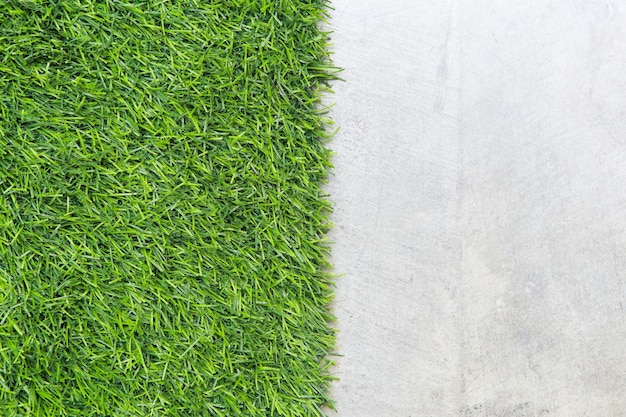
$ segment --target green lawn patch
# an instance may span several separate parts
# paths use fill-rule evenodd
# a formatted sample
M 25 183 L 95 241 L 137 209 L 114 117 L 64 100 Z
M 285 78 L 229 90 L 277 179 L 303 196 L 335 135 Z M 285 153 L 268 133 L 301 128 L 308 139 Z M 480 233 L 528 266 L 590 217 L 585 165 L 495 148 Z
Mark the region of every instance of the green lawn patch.
M 81 417 L 161 416 L 320 416 L 330 378 L 326 357 L 335 339 L 328 325 L 331 282 L 326 263 L 329 204 L 320 186 L 329 168 L 329 152 L 323 145 L 327 125 L 318 100 L 335 73 L 328 60 L 327 35 L 317 27 L 327 9 L 326 0 L 0 0 L 0 416 L 76 416 Z

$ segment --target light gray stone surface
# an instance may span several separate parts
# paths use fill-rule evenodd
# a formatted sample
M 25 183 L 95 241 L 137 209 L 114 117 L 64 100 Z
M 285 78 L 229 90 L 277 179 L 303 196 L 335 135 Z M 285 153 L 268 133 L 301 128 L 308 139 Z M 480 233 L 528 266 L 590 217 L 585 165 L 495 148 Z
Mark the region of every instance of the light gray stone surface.
M 345 82 L 335 84 L 333 117 L 341 130 L 333 142 L 335 171 L 327 188 L 335 204 L 333 262 L 339 275 L 334 309 L 339 321 L 337 381 L 333 389 L 338 417 L 536 416 L 589 417 L 626 416 L 626 112 L 626 4 L 622 1 L 570 0 L 519 1 L 509 0 L 333 0 L 332 22 L 336 66 L 344 67 Z

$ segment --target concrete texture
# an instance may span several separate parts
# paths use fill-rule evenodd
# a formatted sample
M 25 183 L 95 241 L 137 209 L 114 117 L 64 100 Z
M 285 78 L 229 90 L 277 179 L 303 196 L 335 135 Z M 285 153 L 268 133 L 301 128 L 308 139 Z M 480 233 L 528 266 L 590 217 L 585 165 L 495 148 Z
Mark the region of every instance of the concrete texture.
M 339 274 L 336 302 L 339 360 L 334 395 L 338 412 L 330 417 L 521 416 L 605 417 L 626 415 L 626 97 L 626 5 L 623 1 L 577 0 L 520 1 L 516 0 L 333 0 L 334 62 L 345 69 L 345 82 L 335 84 L 333 117 L 341 130 L 333 141 L 335 172 L 328 189 L 335 203 L 333 261 Z

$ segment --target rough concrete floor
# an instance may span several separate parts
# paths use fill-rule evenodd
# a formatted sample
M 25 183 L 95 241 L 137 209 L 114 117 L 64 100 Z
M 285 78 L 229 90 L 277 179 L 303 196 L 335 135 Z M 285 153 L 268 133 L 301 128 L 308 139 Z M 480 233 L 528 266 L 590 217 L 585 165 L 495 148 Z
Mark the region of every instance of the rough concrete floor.
M 335 84 L 333 117 L 341 130 L 333 141 L 335 172 L 328 189 L 335 203 L 333 260 L 339 277 L 335 307 L 340 355 L 334 392 L 339 417 L 537 416 L 590 417 L 626 416 L 626 77 L 626 4 L 621 0 L 385 0 L 333 0 L 334 62 L 345 69 L 346 82 Z

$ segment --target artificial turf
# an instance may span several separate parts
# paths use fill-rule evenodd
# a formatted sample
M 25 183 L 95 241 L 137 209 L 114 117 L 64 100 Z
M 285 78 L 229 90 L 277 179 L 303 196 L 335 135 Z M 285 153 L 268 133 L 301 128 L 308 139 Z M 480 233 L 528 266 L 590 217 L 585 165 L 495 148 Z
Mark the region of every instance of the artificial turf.
M 328 60 L 327 34 L 318 27 L 329 7 L 323 0 L 0 0 L 0 417 L 15 416 L 321 416 L 330 379 L 327 356 L 334 342 L 327 305 L 332 293 L 326 258 L 329 203 L 320 186 L 329 170 L 329 152 L 324 146 L 328 124 L 319 105 L 320 96 L 335 73 Z

